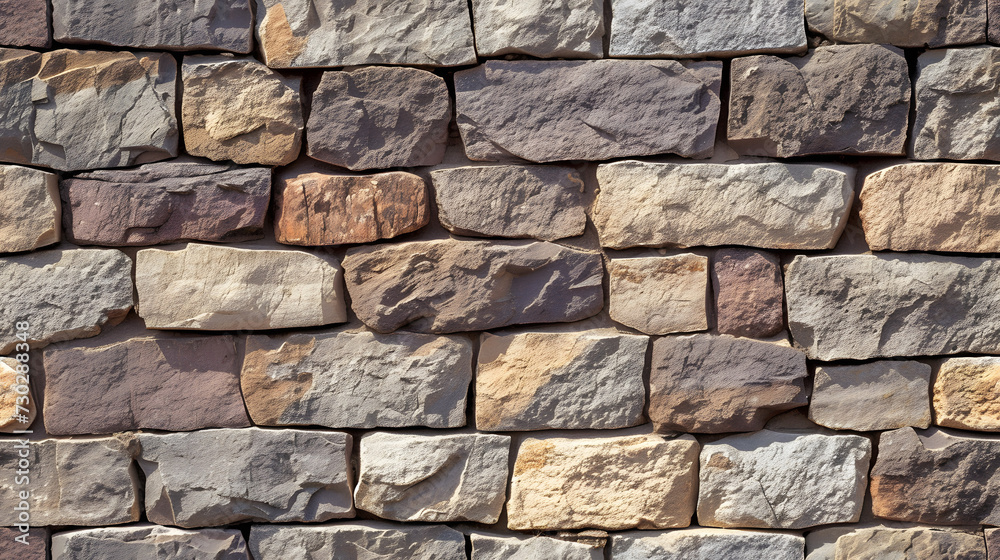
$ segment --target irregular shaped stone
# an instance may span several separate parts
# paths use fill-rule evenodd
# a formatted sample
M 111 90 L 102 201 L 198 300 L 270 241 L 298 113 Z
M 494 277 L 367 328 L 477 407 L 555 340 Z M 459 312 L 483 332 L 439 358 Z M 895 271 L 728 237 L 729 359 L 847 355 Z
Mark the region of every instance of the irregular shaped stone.
M 957 560 L 986 560 L 986 548 L 982 535 L 977 534 L 943 530 L 929 527 L 918 527 L 905 529 L 887 528 L 863 528 L 842 536 L 836 540 L 835 556 L 836 560 L 879 560 L 887 558 L 898 558 L 902 560 L 915 560 L 935 558 L 945 558 Z
M 1000 529 L 994 528 L 984 528 L 984 533 L 987 551 L 987 560 L 998 560 L 1000 557 Z M 993 4 L 991 1 L 990 7 L 992 15 Z M 991 29 L 991 41 L 993 40 L 992 31 Z
M 941 363 L 935 376 L 933 388 L 933 402 L 936 424 L 942 426 L 982 431 L 1000 431 L 1000 403 L 997 398 L 997 389 L 1000 382 L 1000 357 L 969 357 L 967 358 L 949 358 Z
M 57 533 L 52 536 L 52 560 L 72 560 L 90 558 L 201 558 L 217 560 L 249 560 L 243 534 L 237 529 L 223 529 L 207 528 L 193 531 L 147 524 L 123 527 L 88 529 Z
M 824 365 L 816 367 L 812 393 L 808 414 L 810 420 L 818 424 L 832 429 L 862 431 L 889 430 L 909 426 L 927 428 L 931 421 L 929 390 L 931 366 L 913 361 L 879 361 L 864 364 L 840 366 Z
M 419 229 L 429 222 L 429 205 L 426 185 L 422 178 L 411 173 L 393 172 L 362 176 L 338 175 L 320 172 L 293 173 L 279 178 L 275 201 L 275 237 L 279 243 L 304 246 L 315 246 L 370 242 L 390 238 Z
M 213 427 L 247 427 L 250 423 L 239 391 L 239 377 L 234 338 L 230 336 L 166 338 L 142 337 L 104 345 L 100 341 L 58 345 L 44 350 L 45 387 L 44 412 L 46 432 L 53 435 L 104 434 L 141 429 L 182 431 Z
M 576 169 L 566 167 L 531 165 L 493 165 L 489 166 L 471 166 L 437 170 L 431 172 L 439 213 L 438 218 L 446 229 L 460 235 L 517 238 L 533 238 L 547 241 L 583 235 L 586 224 L 586 215 L 582 199 L 584 183 Z
M 655 558 L 667 560 L 679 560 L 691 558 L 712 558 L 732 560 L 802 560 L 805 541 L 801 536 L 784 533 L 706 528 L 687 529 L 666 531 L 659 533 L 627 533 L 615 534 L 612 538 L 611 555 L 616 560 L 645 560 Z
M 817 48 L 804 57 L 783 59 L 774 56 L 762 55 L 735 59 L 732 63 L 728 144 L 741 154 L 781 157 L 828 153 L 875 155 L 904 155 L 910 100 L 910 82 L 906 60 L 899 49 L 881 45 L 836 45 Z
M 986 36 L 987 11 L 985 2 L 974 0 L 936 0 L 916 2 L 901 2 L 897 0 L 806 0 L 806 18 L 810 27 L 835 42 L 892 44 L 896 46 L 919 48 L 927 46 L 932 48 L 950 45 L 984 43 Z
M 719 3 L 715 0 L 696 0 L 692 2 L 664 2 L 660 0 L 606 0 L 611 2 L 614 16 L 611 22 L 609 54 L 613 57 L 685 57 L 730 56 L 758 52 L 792 53 L 805 52 L 807 43 L 803 19 L 803 0 L 755 0 Z
M 8 354 L 15 350 L 16 344 L 27 343 L 33 351 L 54 342 L 97 336 L 104 326 L 112 326 L 122 321 L 132 306 L 132 261 L 119 250 L 69 249 L 45 251 L 16 256 L 8 256 L 0 260 L 0 283 L 3 287 L 4 297 L 0 298 L 0 316 L 8 318 L 0 327 L 0 354 Z M 17 329 L 17 322 L 29 322 L 28 330 Z M 19 338 L 18 333 L 27 332 L 26 339 Z
M 110 246 L 142 246 L 193 240 L 216 242 L 235 242 L 262 238 L 264 221 L 270 199 L 271 175 L 267 168 L 241 168 L 234 165 L 214 164 L 198 160 L 188 159 L 150 164 L 127 170 L 105 170 L 79 174 L 60 182 L 65 211 L 63 216 L 68 238 L 74 243 Z
M 49 6 L 46 0 L 0 0 L 0 45 L 46 48 L 51 47 L 51 40 L 48 22 L 49 18 Z
M 0 126 L 0 161 L 37 165 L 65 171 L 128 166 L 160 160 L 178 155 L 178 125 L 175 116 L 176 84 L 176 62 L 172 56 L 164 53 L 58 50 L 42 53 L 13 49 L 0 49 L 0 105 L 5 108 L 5 118 Z
M 350 249 L 344 259 L 345 276 L 354 312 L 369 327 L 378 332 L 389 332 L 404 326 L 414 331 L 442 333 L 491 329 L 515 324 L 577 321 L 595 315 L 603 306 L 602 278 L 603 268 L 600 255 L 576 250 L 545 242 L 496 242 L 446 240 L 379 245 Z
M 528 439 L 521 444 L 517 454 L 511 485 L 511 495 L 507 505 L 508 527 L 515 530 L 543 530 L 593 528 L 609 530 L 685 527 L 690 524 L 697 493 L 697 465 L 699 446 L 693 436 L 683 435 L 675 439 L 667 439 L 654 434 L 600 438 L 562 438 Z
M 771 253 L 742 249 L 721 249 L 714 254 L 711 275 L 713 291 L 715 295 L 717 328 L 719 333 L 752 338 L 767 338 L 778 334 L 784 327 L 784 295 L 781 269 L 779 259 Z
M 149 522 L 186 528 L 229 524 L 246 521 L 269 522 L 316 522 L 354 516 L 350 479 L 350 455 L 352 437 L 346 433 L 293 430 L 270 430 L 248 428 L 209 430 L 161 435 L 140 433 L 135 436 L 141 449 L 137 458 L 145 477 L 145 511 Z M 197 465 L 219 465 L 211 469 L 191 468 Z M 219 464 L 219 458 L 225 458 L 224 464 Z
M 426 0 L 387 1 L 381 0 L 366 0 L 348 3 L 316 3 L 309 0 L 256 0 L 256 32 L 266 64 L 273 68 L 349 66 L 368 64 L 451 66 L 473 64 L 476 60 L 468 4 L 461 0 L 448 0 L 433 2 Z
M 35 393 L 31 383 L 30 369 L 26 372 L 24 368 L 29 365 L 13 358 L 0 358 L 0 433 L 10 433 L 16 430 L 28 429 L 36 419 L 37 411 Z M 22 352 L 21 356 L 28 355 Z
M 299 92 L 301 77 L 284 77 L 250 57 L 188 55 L 184 57 L 182 68 L 183 94 L 181 106 L 185 149 L 190 154 L 216 160 L 230 160 L 242 164 L 283 165 L 291 163 L 299 156 L 304 122 Z
M 0 253 L 30 251 L 59 241 L 61 212 L 57 175 L 30 168 L 8 165 L 0 165 Z
M 569 333 L 549 333 L 527 332 L 496 335 L 485 333 L 481 334 L 476 379 L 476 427 L 480 430 L 503 431 L 553 429 L 612 429 L 633 426 L 642 422 L 645 397 L 643 374 L 648 337 L 595 330 Z
M 613 258 L 608 263 L 609 285 L 609 313 L 613 320 L 648 334 L 663 334 L 704 330 L 708 328 L 706 302 L 708 286 L 708 258 L 688 253 L 669 257 Z
M 353 170 L 436 165 L 443 160 L 451 115 L 450 95 L 444 79 L 427 71 L 414 68 L 367 67 L 348 71 L 325 72 L 312 98 L 307 133 L 308 155 L 316 159 Z
M 657 430 L 702 433 L 722 433 L 760 430 L 769 419 L 781 412 L 808 404 L 804 380 L 808 375 L 805 355 L 798 350 L 768 342 L 705 334 L 688 336 L 658 338 L 654 341 L 651 362 L 649 415 Z
M 113 437 L 31 441 L 18 439 L 10 440 L 0 448 L 0 464 L 8 465 L 10 470 L 9 481 L 0 486 L 0 525 L 11 526 L 27 522 L 33 527 L 74 525 L 79 526 L 111 525 L 138 521 L 140 517 L 140 484 L 129 452 L 122 442 Z M 15 476 L 15 466 L 28 473 Z M 27 509 L 29 521 L 18 515 Z M 21 492 L 29 492 L 29 496 L 26 501 Z
M 354 497 L 358 508 L 383 518 L 399 521 L 447 522 L 462 521 L 492 524 L 498 521 L 506 496 L 507 465 L 511 438 L 507 436 L 482 434 L 467 434 L 426 436 L 379 432 L 363 435 L 360 440 L 360 474 Z M 400 462 L 403 449 L 408 459 Z
M 522 61 L 489 61 L 477 67 L 455 73 L 457 120 L 467 155 L 471 160 L 498 161 L 514 157 L 535 162 L 570 160 L 601 160 L 619 157 L 672 153 L 686 157 L 703 158 L 712 156 L 720 108 L 721 62 L 700 62 L 607 60 L 587 61 Z
M 472 0 L 471 5 L 475 31 L 476 50 L 479 56 L 488 57 L 509 54 L 525 54 L 541 58 L 601 58 L 603 54 L 602 39 L 605 33 L 603 13 L 603 0 L 539 0 L 530 4 L 520 4 L 499 0 Z
M 467 391 L 472 378 L 472 343 L 464 337 L 449 337 L 399 332 L 387 335 L 361 331 L 286 334 L 278 336 L 253 335 L 248 337 L 241 376 L 242 393 L 251 417 L 257 425 L 314 425 L 338 428 L 360 428 L 425 426 L 433 428 L 464 427 Z
M 346 308 L 341 284 L 342 270 L 334 257 L 297 251 L 244 249 L 191 243 L 180 250 L 145 249 L 138 252 L 136 259 L 136 288 L 140 299 L 136 309 L 150 329 L 246 330 L 269 329 L 324 325 L 346 321 Z
M 52 19 L 55 40 L 63 43 L 78 44 L 98 44 L 161 50 L 219 50 L 249 53 L 251 48 L 252 14 L 247 0 L 144 0 L 125 2 L 118 0 L 54 0 Z
M 866 437 L 851 435 L 796 434 L 764 430 L 757 432 L 726 437 L 704 445 L 700 457 L 698 512 L 699 523 L 706 526 L 798 529 L 830 523 L 853 523 L 859 520 L 867 483 L 867 476 L 871 454 L 871 443 Z
M 853 196 L 853 170 L 812 165 L 772 163 L 744 164 L 679 164 L 625 161 L 598 165 L 597 175 L 600 191 L 592 214 L 603 246 L 618 249 L 640 246 L 675 247 L 738 245 L 786 249 L 826 249 L 835 246 L 846 224 Z
M 601 547 L 595 547 L 580 543 L 563 541 L 559 539 L 542 536 L 521 536 L 503 537 L 477 533 L 471 533 L 469 537 L 472 547 L 471 560 L 534 560 L 542 558 L 548 558 L 564 560 L 604 560 L 604 553 Z
M 962 352 L 1000 352 L 1000 329 L 996 328 L 996 309 L 1000 308 L 1000 260 L 946 257 L 928 255 L 883 253 L 876 255 L 838 255 L 795 258 L 784 273 L 790 332 L 796 344 L 812 359 L 826 360 L 950 354 Z
M 334 525 L 312 526 L 274 525 L 252 525 L 250 530 L 249 547 L 252 557 L 260 560 L 290 558 L 305 560 L 367 560 L 371 558 L 404 558 L 442 560 L 465 560 L 465 540 L 463 534 L 443 525 L 431 525 L 393 524 L 375 521 L 356 521 Z
M 24 524 L 24 531 L 17 527 L 0 527 L 0 558 L 5 558 L 23 560 L 48 560 L 49 530 L 45 528 L 30 527 Z

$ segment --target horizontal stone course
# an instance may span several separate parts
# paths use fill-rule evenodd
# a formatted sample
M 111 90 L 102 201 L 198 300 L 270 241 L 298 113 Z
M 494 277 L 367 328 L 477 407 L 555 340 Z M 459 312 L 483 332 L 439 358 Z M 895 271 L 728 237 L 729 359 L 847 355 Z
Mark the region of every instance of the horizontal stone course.
M 353 521 L 331 525 L 275 525 L 253 524 L 250 529 L 249 550 L 254 559 L 267 560 L 273 558 L 295 558 L 305 560 L 328 560 L 332 558 L 347 560 L 366 560 L 374 555 L 378 558 L 390 558 L 404 556 L 437 560 L 465 560 L 465 540 L 462 533 L 443 525 L 394 524 L 377 521 Z
M 147 524 L 139 524 L 126 527 L 88 529 L 57 533 L 52 536 L 52 560 L 68 560 L 80 558 L 154 558 L 174 556 L 197 558 L 212 558 L 216 560 L 249 560 L 246 543 L 241 532 L 236 529 L 210 529 L 186 530 Z
M 851 43 L 880 43 L 913 48 L 982 43 L 986 41 L 987 15 L 986 2 L 974 0 L 934 0 L 919 2 L 900 2 L 896 0 L 805 0 L 805 13 L 809 27 L 833 41 Z

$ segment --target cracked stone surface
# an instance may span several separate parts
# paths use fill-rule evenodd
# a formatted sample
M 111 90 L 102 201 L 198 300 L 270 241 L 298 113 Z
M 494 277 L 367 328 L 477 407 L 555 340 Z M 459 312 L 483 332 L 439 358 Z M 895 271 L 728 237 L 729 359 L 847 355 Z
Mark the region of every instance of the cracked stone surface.
M 52 536 L 52 560 L 69 560 L 81 558 L 201 558 L 215 560 L 249 560 L 246 543 L 239 529 L 222 529 L 208 528 L 196 530 L 186 530 L 147 524 L 80 530 L 58 533 Z
M 51 46 L 51 40 L 48 22 L 49 18 L 49 3 L 45 0 L 0 0 L 0 45 L 19 47 L 26 47 L 47 48 Z
M 472 533 L 468 536 L 472 546 L 471 560 L 533 560 L 545 558 L 564 560 L 604 560 L 604 550 L 600 547 L 594 547 L 587 544 L 566 541 L 544 536 L 503 536 L 478 533 Z
M 784 295 L 781 266 L 777 255 L 768 252 L 743 249 L 720 249 L 713 255 L 711 272 L 712 290 L 715 295 L 717 328 L 719 333 L 752 338 L 765 338 L 777 335 L 784 327 Z
M 1000 431 L 1000 405 L 997 401 L 997 388 L 1000 383 L 1000 358 L 996 357 L 947 358 L 939 366 L 934 379 L 933 390 L 933 402 L 935 423 L 940 426 L 979 431 Z
M 11 165 L 0 165 L 0 254 L 29 251 L 58 242 L 61 236 L 61 209 L 57 175 L 30 168 Z
M 353 521 L 334 525 L 314 526 L 272 525 L 252 525 L 250 530 L 249 547 L 252 557 L 264 560 L 271 558 L 294 558 L 304 560 L 368 560 L 372 558 L 405 558 L 439 560 L 466 560 L 464 534 L 443 525 L 430 525 L 400 524 L 375 521 Z
M 980 0 L 925 0 L 917 2 L 894 0 L 806 0 L 805 7 L 806 19 L 810 28 L 834 42 L 891 44 L 896 46 L 918 48 L 928 46 L 933 48 L 951 45 L 982 43 L 986 41 L 987 14 L 987 3 Z
M 909 528 L 905 529 L 872 527 L 858 529 L 838 538 L 835 547 L 835 560 L 880 560 L 886 558 L 899 558 L 903 560 L 917 560 L 925 558 L 945 558 L 957 560 L 986 560 L 987 556 L 986 546 L 982 535 L 978 533 L 953 531 L 930 527 Z
M 629 532 L 612 535 L 611 556 L 617 560 L 646 560 L 654 558 L 677 559 L 693 558 L 739 560 L 802 560 L 805 541 L 801 536 L 784 533 L 708 528 L 692 528 L 651 533 L 643 532 Z
M 543 58 L 601 58 L 603 54 L 602 39 L 605 33 L 603 8 L 605 0 L 536 0 L 529 3 L 514 3 L 503 0 L 472 0 L 471 5 L 475 31 L 476 50 L 479 56 L 484 57 L 518 53 Z
M 878 361 L 864 364 L 838 366 L 824 364 L 816 367 L 813 387 L 808 414 L 810 420 L 818 424 L 832 429 L 862 431 L 889 430 L 909 426 L 925 428 L 931 424 L 931 410 L 929 392 L 931 369 L 929 365 L 913 361 Z
M 611 319 L 647 334 L 663 334 L 704 330 L 708 328 L 707 316 L 708 258 L 688 253 L 666 257 L 610 258 L 607 266 L 609 278 L 609 311 Z

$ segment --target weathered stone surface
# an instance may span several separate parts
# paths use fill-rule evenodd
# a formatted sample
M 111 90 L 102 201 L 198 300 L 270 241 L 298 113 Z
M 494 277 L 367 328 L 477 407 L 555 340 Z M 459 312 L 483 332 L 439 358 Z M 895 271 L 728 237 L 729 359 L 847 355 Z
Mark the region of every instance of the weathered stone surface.
M 353 170 L 436 165 L 443 160 L 451 115 L 451 104 L 446 80 L 427 71 L 413 68 L 366 67 L 349 71 L 332 71 L 324 73 L 312 99 L 307 131 L 308 155 L 316 159 Z
M 11 475 L 0 484 L 0 525 L 13 526 L 24 521 L 18 519 L 19 511 L 15 509 L 23 499 L 19 493 L 25 491 L 30 492 L 28 511 L 32 527 L 59 525 L 93 526 L 118 524 L 138 521 L 140 517 L 139 481 L 126 446 L 115 438 L 89 438 L 69 440 L 45 439 L 24 444 L 22 440 L 9 441 L 0 448 L 0 464 L 8 465 Z M 22 460 L 28 460 L 28 479 L 19 484 L 12 468 Z M 20 456 L 27 448 L 28 457 Z
M 919 560 L 936 558 L 953 560 L 986 560 L 986 547 L 982 535 L 927 527 L 905 529 L 887 528 L 863 528 L 839 537 L 836 542 L 835 560 L 880 560 L 888 558 L 904 560 Z
M 1000 331 L 996 324 L 996 310 L 1000 308 L 1000 260 L 885 253 L 876 255 L 842 255 L 811 257 L 797 256 L 785 270 L 785 281 L 789 328 L 796 345 L 804 349 L 810 358 L 824 360 L 951 354 L 962 352 L 1000 352 Z
M 117 0 L 53 0 L 52 22 L 55 40 L 64 43 L 75 44 L 86 43 L 161 50 L 220 50 L 247 53 L 251 50 L 252 16 L 248 0 L 143 0 L 124 2 Z
M 600 255 L 576 250 L 545 242 L 508 242 L 447 240 L 380 245 L 350 249 L 343 261 L 346 281 L 354 312 L 368 326 L 377 332 L 389 332 L 404 326 L 414 331 L 442 333 L 491 329 L 515 324 L 576 321 L 595 315 L 603 306 L 602 280 L 603 268 Z
M 48 560 L 48 552 L 49 530 L 45 528 L 29 527 L 23 533 L 18 527 L 1 527 L 0 532 L 0 558 L 23 560 Z M 16 538 L 23 539 L 15 542 Z
M 902 2 L 898 0 L 806 0 L 806 18 L 810 27 L 835 42 L 892 44 L 896 46 L 918 48 L 928 46 L 932 48 L 950 45 L 978 43 L 985 43 L 987 16 L 986 2 L 979 0 L 935 0 L 915 2 Z
M 275 235 L 278 242 L 292 245 L 313 246 L 371 242 L 390 238 L 419 229 L 428 223 L 430 214 L 427 188 L 423 179 L 411 173 L 393 172 L 359 176 L 330 174 L 321 172 L 294 173 L 278 178 L 275 200 Z
M 49 15 L 49 6 L 46 0 L 0 0 L 0 45 L 23 47 L 30 47 L 47 48 L 51 46 L 51 40 L 48 23 Z
M 31 382 L 30 368 L 26 374 L 23 366 L 28 365 L 13 358 L 0 358 L 0 433 L 9 433 L 15 430 L 28 429 L 36 418 L 37 410 L 35 392 Z M 18 373 L 18 366 L 22 366 L 21 373 Z
M 881 44 L 820 46 L 804 57 L 783 59 L 774 56 L 762 55 L 735 59 L 732 64 L 728 143 L 741 154 L 782 157 L 826 153 L 903 155 L 906 138 L 910 98 L 910 82 L 906 60 L 899 49 Z
M 373 521 L 359 521 L 325 526 L 253 525 L 250 530 L 249 547 L 252 557 L 260 560 L 277 559 L 324 560 L 358 560 L 404 558 L 438 560 L 466 560 L 464 534 L 443 525 L 404 525 Z
M 505 499 L 510 436 L 479 434 L 440 435 L 427 436 L 380 432 L 364 434 L 360 440 L 360 472 L 355 494 L 357 507 L 386 519 L 401 521 L 417 521 L 436 522 L 465 521 L 492 524 L 498 521 Z M 407 458 L 401 462 L 402 453 Z
M 401 332 L 386 335 L 362 331 L 287 334 L 278 336 L 248 336 L 241 377 L 242 393 L 251 417 L 257 425 L 315 425 L 339 428 L 362 428 L 424 426 L 435 428 L 464 427 L 467 391 L 472 378 L 472 343 L 464 337 L 449 337 Z
M 189 55 L 184 57 L 182 68 L 183 94 L 181 108 L 185 149 L 190 154 L 216 160 L 229 160 L 243 164 L 284 165 L 296 160 L 300 151 L 304 121 L 299 92 L 301 77 L 284 77 L 250 57 Z
M 867 438 L 851 435 L 794 434 L 764 430 L 754 433 L 731 436 L 704 445 L 700 458 L 701 466 L 698 505 L 698 522 L 706 526 L 798 529 L 830 523 L 857 522 L 860 518 L 871 454 L 871 443 Z
M 811 421 L 831 429 L 862 431 L 889 430 L 909 426 L 927 428 L 931 421 L 929 390 L 931 366 L 913 361 L 879 361 L 865 364 L 841 366 L 821 365 L 816 368 L 808 415 Z
M 688 253 L 669 257 L 614 258 L 609 260 L 608 269 L 610 286 L 609 305 L 610 318 L 647 334 L 663 334 L 704 330 L 708 328 L 706 303 L 708 286 L 708 258 Z
M 5 118 L 0 125 L 0 161 L 37 165 L 65 171 L 128 166 L 159 160 L 178 155 L 178 125 L 175 117 L 176 63 L 172 56 L 164 53 L 58 50 L 42 53 L 13 49 L 0 49 L 0 106 L 5 108 Z
M 722 433 L 760 430 L 769 419 L 779 413 L 805 405 L 808 401 L 804 381 L 808 374 L 805 355 L 796 349 L 767 342 L 705 334 L 660 338 L 654 341 L 651 362 L 649 415 L 658 431 L 675 431 L 701 433 Z
M 711 157 L 720 108 L 721 62 L 701 62 L 605 60 L 589 61 L 523 61 L 489 61 L 477 67 L 455 73 L 457 120 L 468 157 L 473 160 L 498 161 L 514 157 L 536 162 L 567 160 L 600 160 L 618 157 L 673 153 L 687 157 L 700 158 Z
M 983 524 L 996 526 L 1000 517 L 1000 437 L 936 428 L 921 431 L 907 427 L 880 434 L 877 459 L 871 474 L 871 491 L 874 515 L 888 519 L 942 525 Z
M 1000 381 L 1000 357 L 970 357 L 966 358 L 949 358 L 941 363 L 934 379 L 933 392 L 933 405 L 936 424 L 941 426 L 983 431 L 1000 431 L 1000 401 L 997 394 Z
M 635 528 L 647 529 L 689 526 L 693 514 L 697 492 L 697 465 L 699 446 L 694 437 L 686 434 L 673 440 L 649 434 L 633 436 L 601 438 L 554 438 L 525 440 L 518 450 L 511 486 L 511 495 L 507 505 L 508 527 L 517 530 L 540 530 L 594 528 L 616 530 Z
M 834 247 L 845 226 L 853 195 L 853 170 L 812 165 L 771 163 L 745 164 L 680 164 L 624 161 L 599 165 L 597 175 L 600 191 L 592 216 L 603 246 L 617 249 L 640 246 L 677 247 L 732 245 L 749 245 L 766 248 L 797 249 L 825 249 Z
M 602 38 L 605 33 L 603 10 L 603 0 L 538 0 L 528 4 L 511 3 L 504 0 L 472 0 L 471 5 L 474 24 L 477 55 L 484 57 L 518 53 L 544 58 L 601 58 L 603 54 Z
M 91 337 L 100 333 L 103 326 L 111 326 L 121 322 L 133 305 L 131 272 L 132 262 L 125 254 L 117 250 L 73 249 L 44 251 L 18 256 L 8 256 L 0 260 L 0 283 L 3 287 L 4 297 L 0 299 L 0 316 L 7 318 L 0 327 L 0 354 L 12 353 L 17 343 L 27 342 L 33 351 L 53 342 Z M 28 321 L 29 327 L 26 331 L 17 329 L 16 322 Z M 27 332 L 27 341 L 16 337 L 19 332 Z
M 239 390 L 239 374 L 234 339 L 230 336 L 164 338 L 144 337 L 103 345 L 100 340 L 58 345 L 44 351 L 45 386 L 44 415 L 46 432 L 53 435 L 104 434 L 140 429 L 182 431 L 213 427 L 247 427 L 250 423 Z
M 494 165 L 461 167 L 432 171 L 431 175 L 436 197 L 440 221 L 449 231 L 461 235 L 516 238 L 533 238 L 548 241 L 582 235 L 586 225 L 586 217 L 582 197 L 584 184 L 577 170 L 568 167 L 527 165 Z
M 60 216 L 61 210 L 59 198 L 58 179 L 57 175 L 30 168 L 8 165 L 0 165 L 0 253 L 29 251 L 58 242 L 60 238 Z
M 96 171 L 77 175 L 61 182 L 64 211 L 63 216 L 68 238 L 74 243 L 113 246 L 151 245 L 191 240 L 218 242 L 234 242 L 262 238 L 264 221 L 270 199 L 271 175 L 267 168 L 240 168 L 234 165 L 211 164 L 202 160 L 184 159 L 145 165 L 134 169 Z
M 648 337 L 597 330 L 568 333 L 549 333 L 527 332 L 496 335 L 485 333 L 481 334 L 476 379 L 476 428 L 481 430 L 600 429 L 624 428 L 642 423 L 645 392 L 643 373 Z
M 206 528 L 192 531 L 146 524 L 132 526 L 79 530 L 53 534 L 52 539 L 52 560 L 82 560 L 88 558 L 184 558 L 214 560 L 249 560 L 243 534 L 237 529 L 222 529 Z
M 545 558 L 564 560 L 604 560 L 604 553 L 601 547 L 593 547 L 586 544 L 573 542 L 542 536 L 522 536 L 502 537 L 472 532 L 469 536 L 472 547 L 471 560 L 535 560 Z
M 137 310 L 149 329 L 253 330 L 323 325 L 347 321 L 342 281 L 342 270 L 334 257 L 298 251 L 244 249 L 191 243 L 180 250 L 145 249 L 138 252 L 136 260 L 136 287 L 139 298 Z
M 996 560 L 1000 559 L 1000 529 L 994 528 L 985 528 L 984 533 L 987 551 L 987 560 Z M 991 15 L 993 8 L 993 2 L 990 3 Z M 991 30 L 991 41 L 993 40 L 992 29 Z
M 349 470 L 352 437 L 346 433 L 249 428 L 210 430 L 159 435 L 141 433 L 136 436 L 140 447 L 138 462 L 146 477 L 145 492 L 145 511 L 149 522 L 186 528 L 221 525 L 245 521 L 278 522 L 316 522 L 354 516 Z M 192 468 L 214 464 L 216 468 Z
M 687 529 L 666 531 L 659 533 L 627 533 L 615 534 L 612 538 L 611 556 L 616 560 L 644 560 L 659 558 L 666 560 L 699 559 L 758 560 L 803 560 L 804 540 L 801 536 L 783 533 L 706 528 Z
M 806 36 L 803 21 L 803 0 L 755 0 L 719 3 L 715 0 L 697 0 L 685 2 L 665 2 L 658 0 L 605 0 L 611 2 L 614 16 L 611 21 L 609 53 L 613 57 L 684 57 L 729 56 L 746 53 L 772 52 L 777 53 L 797 53 L 806 51 Z
M 476 57 L 468 5 L 462 0 L 413 0 L 386 2 L 381 0 L 365 0 L 347 3 L 316 3 L 309 0 L 256 0 L 256 32 L 266 64 L 273 68 L 346 66 L 368 64 L 451 66 L 475 63 Z
M 721 334 L 754 338 L 766 338 L 778 334 L 784 327 L 784 297 L 782 277 L 779 259 L 771 253 L 742 249 L 720 249 L 713 257 L 711 276 L 713 291 L 715 295 L 717 328 Z
M 996 44 L 1000 42 L 1000 1 L 996 0 L 987 0 L 987 34 L 989 42 Z M 999 548 L 995 554 L 1000 554 Z M 996 545 L 1000 545 L 999 540 Z M 990 560 L 994 560 L 991 556 Z M 1000 533 L 997 537 L 1000 538 Z

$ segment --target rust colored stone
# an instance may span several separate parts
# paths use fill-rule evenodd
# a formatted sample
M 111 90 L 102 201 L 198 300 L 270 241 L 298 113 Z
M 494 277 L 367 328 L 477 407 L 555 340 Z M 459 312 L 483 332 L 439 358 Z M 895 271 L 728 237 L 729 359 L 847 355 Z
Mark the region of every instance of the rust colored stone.
M 776 256 L 765 252 L 741 249 L 724 249 L 717 252 L 713 259 L 711 276 L 716 303 L 718 331 L 722 334 L 754 338 L 764 338 L 772 336 L 782 330 L 784 323 L 783 300 L 783 285 L 779 261 Z

